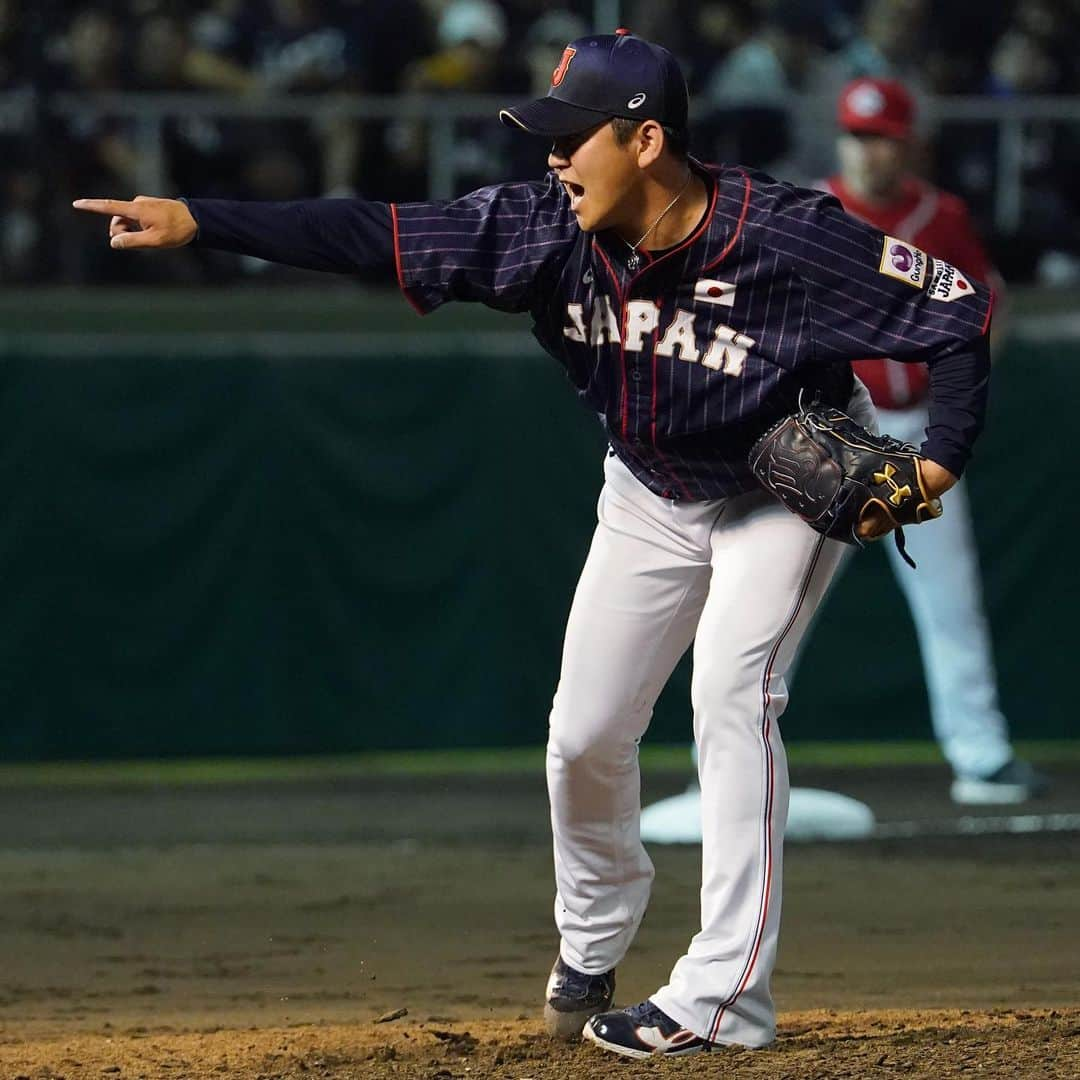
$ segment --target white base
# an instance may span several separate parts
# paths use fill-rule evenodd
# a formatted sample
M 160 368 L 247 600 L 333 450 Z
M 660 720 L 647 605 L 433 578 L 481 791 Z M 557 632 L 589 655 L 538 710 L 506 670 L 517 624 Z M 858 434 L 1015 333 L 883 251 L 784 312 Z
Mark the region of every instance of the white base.
M 859 801 L 845 795 L 817 789 L 793 788 L 790 794 L 790 805 L 785 834 L 787 841 L 845 840 L 866 838 L 874 832 L 875 818 L 869 807 Z M 641 839 L 647 843 L 672 844 L 697 844 L 701 843 L 700 793 L 696 786 L 681 794 L 665 799 L 643 809 L 641 817 Z

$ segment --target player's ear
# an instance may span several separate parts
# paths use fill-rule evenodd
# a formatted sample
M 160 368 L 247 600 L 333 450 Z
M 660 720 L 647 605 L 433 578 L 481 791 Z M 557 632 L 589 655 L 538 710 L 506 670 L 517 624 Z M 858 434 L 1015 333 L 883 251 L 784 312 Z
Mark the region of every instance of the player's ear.
M 643 167 L 649 165 L 658 160 L 664 150 L 665 138 L 662 126 L 654 120 L 646 120 L 640 126 L 637 133 L 639 142 L 638 157 L 639 165 Z

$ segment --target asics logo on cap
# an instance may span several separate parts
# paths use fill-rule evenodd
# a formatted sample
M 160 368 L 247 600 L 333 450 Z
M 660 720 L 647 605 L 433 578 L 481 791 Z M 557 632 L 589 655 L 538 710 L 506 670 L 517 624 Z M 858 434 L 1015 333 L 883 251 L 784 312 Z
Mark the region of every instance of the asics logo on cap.
M 632 109 L 637 109 L 645 102 L 647 95 L 643 92 L 637 94 L 627 101 L 627 108 Z

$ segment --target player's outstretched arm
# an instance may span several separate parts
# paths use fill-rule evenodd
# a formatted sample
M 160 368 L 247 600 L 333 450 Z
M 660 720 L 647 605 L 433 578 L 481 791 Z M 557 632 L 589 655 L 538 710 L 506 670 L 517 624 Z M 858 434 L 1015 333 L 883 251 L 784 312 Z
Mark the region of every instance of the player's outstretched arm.
M 77 200 L 72 204 L 76 209 L 110 217 L 109 229 L 110 245 L 115 249 L 155 248 L 168 249 L 185 246 L 194 240 L 198 231 L 197 225 L 187 205 L 179 200 L 140 196 L 130 201 L 91 198 Z
M 201 246 L 313 270 L 369 276 L 378 280 L 393 281 L 394 251 L 391 212 L 387 204 L 357 199 L 322 199 L 287 202 L 268 202 L 200 199 L 181 200 L 139 197 L 129 202 L 104 199 L 79 199 L 74 208 L 110 217 L 110 243 L 115 249 L 173 248 L 194 242 Z
M 114 248 L 173 248 L 194 242 L 201 248 L 225 251 L 307 269 L 347 274 L 380 282 L 396 281 L 416 308 L 426 312 L 449 300 L 479 301 L 502 311 L 529 311 L 535 279 L 542 268 L 568 255 L 580 233 L 562 187 L 552 173 L 544 182 L 494 185 L 449 202 L 390 204 L 357 198 L 265 202 L 194 198 L 179 200 L 140 197 L 130 202 L 102 199 L 79 199 L 74 204 L 77 209 L 110 217 L 110 242 Z

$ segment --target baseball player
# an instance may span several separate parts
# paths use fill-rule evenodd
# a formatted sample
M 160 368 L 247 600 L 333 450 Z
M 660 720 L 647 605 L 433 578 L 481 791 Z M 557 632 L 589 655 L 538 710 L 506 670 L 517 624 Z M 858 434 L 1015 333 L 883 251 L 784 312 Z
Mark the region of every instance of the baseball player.
M 1012 754 L 1005 720 L 998 706 L 996 678 L 986 616 L 983 611 L 977 553 L 965 486 L 962 482 L 950 492 L 949 512 L 929 528 L 913 530 L 908 547 L 919 568 L 912 574 L 890 545 L 887 553 L 914 620 L 923 662 L 935 736 L 955 774 L 950 793 L 957 803 L 1017 803 L 1045 790 L 1047 779 Z M 915 117 L 914 101 L 901 82 L 861 77 L 845 86 L 838 103 L 840 172 L 819 185 L 839 199 L 848 213 L 999 288 L 1000 279 L 975 231 L 963 201 L 914 176 L 909 165 Z M 907 442 L 922 443 L 928 423 L 929 374 L 925 365 L 875 358 L 855 361 L 855 370 L 876 404 L 881 429 Z
M 747 458 L 755 439 L 810 396 L 872 424 L 872 404 L 850 369 L 852 358 L 883 356 L 929 363 L 931 423 L 919 462 L 928 498 L 950 489 L 966 464 L 985 411 L 991 293 L 973 280 L 959 292 L 949 266 L 844 214 L 833 196 L 792 187 L 737 167 L 706 167 L 686 154 L 687 91 L 679 66 L 667 50 L 622 31 L 571 41 L 558 60 L 547 97 L 501 112 L 502 122 L 546 138 L 549 172 L 539 182 L 498 184 L 448 202 L 382 204 L 358 199 L 262 204 L 197 199 L 79 200 L 77 208 L 111 216 L 111 244 L 117 248 L 168 248 L 192 242 L 316 269 L 393 276 L 420 313 L 456 299 L 532 315 L 536 339 L 564 368 L 586 406 L 600 417 L 609 440 L 595 536 L 573 601 L 550 723 L 547 761 L 561 948 L 546 989 L 545 1016 L 554 1034 L 583 1034 L 602 1048 L 630 1057 L 688 1054 L 719 1044 L 763 1046 L 775 1037 L 770 982 L 779 928 L 782 842 L 789 783 L 778 723 L 787 702 L 784 671 L 846 545 L 822 536 L 755 483 Z M 615 974 L 645 912 L 654 869 L 639 839 L 638 746 L 661 688 L 692 641 L 695 655 L 693 706 L 705 822 L 701 927 L 662 988 L 641 1004 L 612 1010 Z M 857 526 L 863 538 L 887 533 L 890 524 L 874 513 Z

